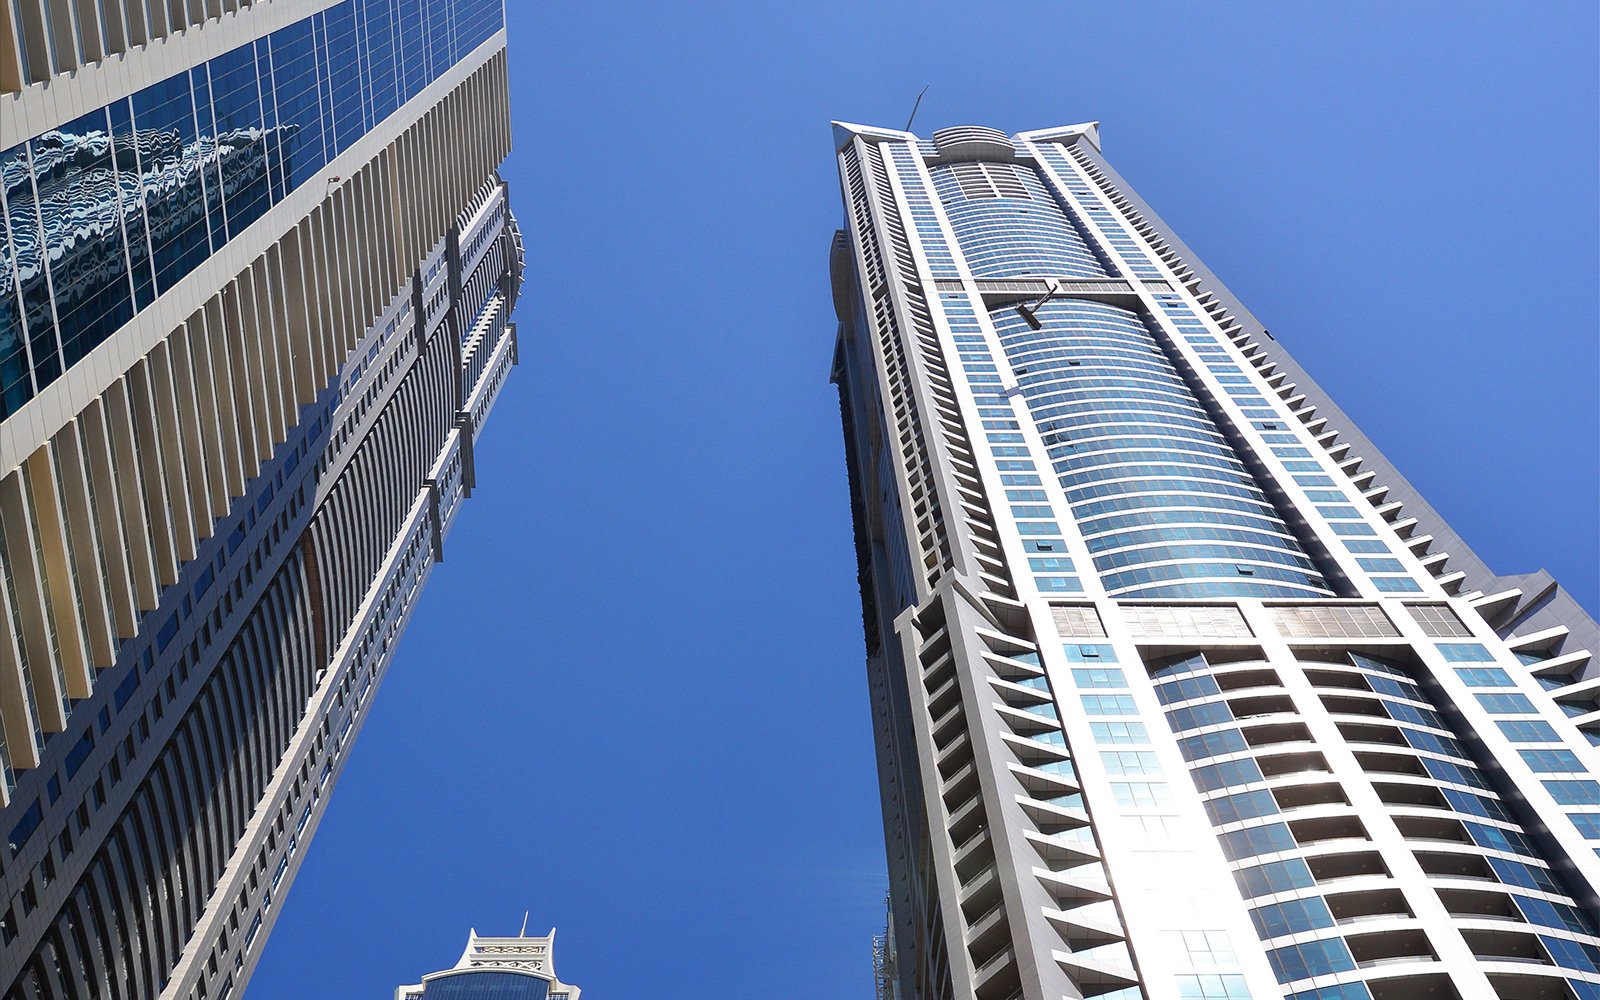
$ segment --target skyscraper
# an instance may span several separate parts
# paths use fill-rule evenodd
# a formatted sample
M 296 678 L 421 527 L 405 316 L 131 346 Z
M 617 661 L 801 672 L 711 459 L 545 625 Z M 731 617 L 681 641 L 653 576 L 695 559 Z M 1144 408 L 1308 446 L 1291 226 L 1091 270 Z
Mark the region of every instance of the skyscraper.
M 81 3 L 17 0 L 0 9 L 0 163 L 4 256 L 0 258 L 0 610 L 0 835 L 0 995 L 21 998 L 224 998 L 243 990 L 427 574 L 442 557 L 444 536 L 475 482 L 474 442 L 517 354 L 510 314 L 521 279 L 521 245 L 497 168 L 511 147 L 502 0 L 310 0 Z
M 471 930 L 465 951 L 453 967 L 427 975 L 420 984 L 398 987 L 394 1000 L 580 1000 L 581 988 L 560 982 L 554 970 L 553 951 L 555 933 L 553 929 L 548 936 L 483 937 Z
M 1355 1000 L 1600 997 L 1600 784 L 1595 780 L 1600 678 L 1590 660 L 1600 628 L 1546 573 L 1502 577 L 1488 569 L 1101 156 L 1096 123 L 1011 135 L 978 126 L 940 130 L 929 141 L 900 130 L 834 125 L 847 226 L 833 240 L 831 268 L 839 331 L 833 371 L 842 402 L 890 880 L 895 974 L 905 997 L 1052 1000 L 1064 997 Z

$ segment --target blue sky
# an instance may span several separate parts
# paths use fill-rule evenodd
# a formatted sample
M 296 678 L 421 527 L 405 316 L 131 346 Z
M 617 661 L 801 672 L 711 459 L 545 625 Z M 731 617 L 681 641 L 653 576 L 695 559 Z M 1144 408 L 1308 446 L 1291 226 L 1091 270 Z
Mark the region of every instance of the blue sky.
M 453 532 L 267 948 L 249 1000 L 379 997 L 455 960 L 471 925 L 488 934 L 558 926 L 557 969 L 593 997 L 715 1000 L 869 996 L 870 936 L 881 928 L 882 848 L 838 410 L 827 376 L 834 331 L 825 252 L 841 215 L 828 120 L 901 126 L 925 83 L 916 131 L 977 122 L 1013 131 L 1100 119 L 1106 155 L 1497 570 L 1551 569 L 1592 610 L 1600 605 L 1597 195 L 1596 8 L 1586 1 L 1525 5 L 1379 4 L 540 4 L 509 0 L 516 149 L 506 167 L 530 262 L 518 313 L 521 360 L 479 446 L 479 489 Z

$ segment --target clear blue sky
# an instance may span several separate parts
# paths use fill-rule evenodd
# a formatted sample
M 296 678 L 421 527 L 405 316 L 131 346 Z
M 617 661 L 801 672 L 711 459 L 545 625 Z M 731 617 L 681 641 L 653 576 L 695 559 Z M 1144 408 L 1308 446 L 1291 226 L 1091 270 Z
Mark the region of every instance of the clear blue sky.
M 869 997 L 869 938 L 880 929 L 884 866 L 838 411 L 827 376 L 834 334 L 825 249 L 842 218 L 828 120 L 900 126 L 926 83 L 917 131 L 976 122 L 1012 131 L 1100 119 L 1106 154 L 1497 570 L 1551 569 L 1593 610 L 1597 602 L 1597 342 L 1597 13 L 1591 0 L 1529 4 L 1366 3 L 1346 4 L 543 3 L 509 0 L 516 149 L 506 167 L 530 262 L 518 314 L 522 360 L 481 442 L 480 487 L 451 536 L 268 947 L 248 1000 L 390 997 L 395 986 L 455 961 L 470 925 L 490 934 L 559 926 L 558 969 L 596 1000 Z

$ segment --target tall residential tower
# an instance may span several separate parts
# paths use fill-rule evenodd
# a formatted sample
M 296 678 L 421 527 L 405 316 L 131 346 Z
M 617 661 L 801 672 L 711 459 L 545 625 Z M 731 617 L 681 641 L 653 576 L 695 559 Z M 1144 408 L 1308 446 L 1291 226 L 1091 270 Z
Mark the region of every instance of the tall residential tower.
M 474 443 L 517 352 L 509 316 L 521 279 L 521 245 L 497 168 L 511 147 L 502 0 L 7 0 L 0 10 L 0 587 L 0 984 L 4 1000 L 222 999 L 243 990 L 408 617 L 475 476 Z
M 892 971 L 903 997 L 1050 1000 L 1069 997 L 1344 1000 L 1600 998 L 1600 800 L 1595 622 L 1544 573 L 1502 578 L 1488 569 L 1101 157 L 1096 124 L 1009 135 L 981 126 L 944 129 L 927 141 L 904 131 L 837 124 L 833 130 L 847 219 L 830 255 L 839 333 L 833 371 L 842 402 L 891 886 Z

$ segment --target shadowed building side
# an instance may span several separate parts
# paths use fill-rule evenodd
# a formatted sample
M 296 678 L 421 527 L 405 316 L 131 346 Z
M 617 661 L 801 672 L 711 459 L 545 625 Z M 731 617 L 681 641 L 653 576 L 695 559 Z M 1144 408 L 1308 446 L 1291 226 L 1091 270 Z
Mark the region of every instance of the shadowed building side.
M 0 568 L 0 835 L 0 995 L 9 1000 L 234 997 L 247 983 L 404 628 L 478 474 L 474 446 L 518 353 L 511 313 L 522 279 L 523 247 L 498 170 L 511 145 L 501 0 L 159 5 L 66 5 L 57 0 L 20 0 L 0 25 L 0 219 Z M 148 35 L 121 49 L 105 48 L 112 18 L 136 15 Z M 36 46 L 40 24 L 55 31 L 46 50 Z

